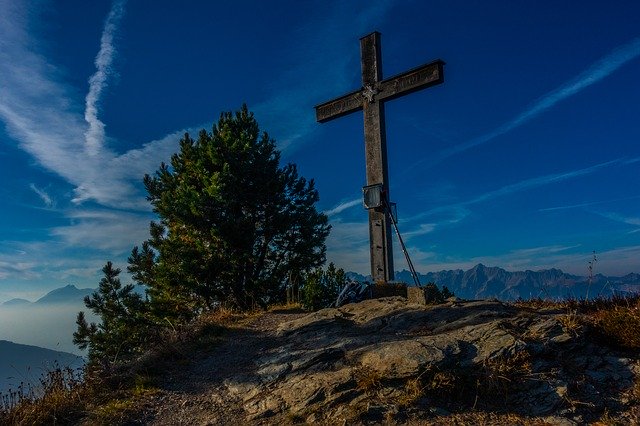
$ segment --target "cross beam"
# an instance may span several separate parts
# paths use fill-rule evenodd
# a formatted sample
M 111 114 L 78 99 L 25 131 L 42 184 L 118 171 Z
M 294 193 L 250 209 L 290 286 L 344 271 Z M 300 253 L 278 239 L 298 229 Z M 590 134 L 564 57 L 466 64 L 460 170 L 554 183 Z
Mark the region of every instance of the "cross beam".
M 380 33 L 374 32 L 360 39 L 362 79 L 362 88 L 330 101 L 320 104 L 315 107 L 317 121 L 322 123 L 360 110 L 364 111 L 364 119 L 366 174 L 367 185 L 382 184 L 386 202 L 390 202 L 384 110 L 384 102 L 444 82 L 443 70 L 444 64 L 440 59 L 386 79 L 382 80 L 382 69 Z M 394 275 L 391 230 L 392 219 L 388 216 L 388 210 L 383 208 L 369 210 L 369 223 L 371 266 L 371 275 L 375 282 L 393 280 Z

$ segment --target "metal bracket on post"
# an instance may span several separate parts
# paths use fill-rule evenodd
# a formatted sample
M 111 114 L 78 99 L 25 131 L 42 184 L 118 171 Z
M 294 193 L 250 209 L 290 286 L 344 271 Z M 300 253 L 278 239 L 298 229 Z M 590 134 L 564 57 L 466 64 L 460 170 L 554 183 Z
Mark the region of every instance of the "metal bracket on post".
M 404 254 L 415 284 L 416 286 L 420 286 L 419 280 L 415 269 L 398 228 L 397 221 L 397 204 L 388 201 L 382 184 L 375 184 L 371 185 L 363 186 L 363 202 L 365 209 L 379 211 L 387 215 L 393 226 Z
M 382 184 L 374 184 L 362 187 L 363 195 L 363 200 L 364 208 L 368 210 L 373 209 L 378 209 L 383 208 L 384 204 L 384 193 Z

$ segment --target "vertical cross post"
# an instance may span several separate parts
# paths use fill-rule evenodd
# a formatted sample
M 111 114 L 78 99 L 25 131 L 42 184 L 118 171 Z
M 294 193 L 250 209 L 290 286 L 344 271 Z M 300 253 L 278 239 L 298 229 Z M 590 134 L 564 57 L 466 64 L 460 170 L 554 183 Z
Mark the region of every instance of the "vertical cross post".
M 387 157 L 384 104 L 375 97 L 379 82 L 382 80 L 382 70 L 380 33 L 375 32 L 360 39 L 361 57 L 362 82 L 365 98 L 363 102 L 366 169 L 366 179 L 367 185 L 382 184 L 384 197 L 389 200 L 388 164 Z M 387 213 L 387 209 L 369 209 L 370 256 L 372 277 L 374 281 L 392 281 L 394 277 L 391 220 Z

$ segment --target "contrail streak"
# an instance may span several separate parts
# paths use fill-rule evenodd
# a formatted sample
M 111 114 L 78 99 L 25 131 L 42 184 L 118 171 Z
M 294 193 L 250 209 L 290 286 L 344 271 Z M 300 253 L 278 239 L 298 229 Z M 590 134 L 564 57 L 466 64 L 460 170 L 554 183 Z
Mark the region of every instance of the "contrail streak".
M 107 85 L 107 81 L 110 74 L 112 61 L 115 55 L 114 37 L 123 14 L 125 1 L 119 0 L 114 3 L 110 12 L 106 20 L 104 29 L 101 38 L 100 49 L 95 59 L 96 71 L 89 79 L 89 91 L 86 97 L 86 104 L 84 117 L 90 128 L 85 132 L 86 150 L 89 155 L 96 155 L 102 147 L 105 137 L 104 123 L 98 117 L 98 103 L 103 90 Z
M 361 198 L 357 198 L 352 200 L 342 202 L 336 206 L 331 209 L 324 211 L 324 214 L 328 216 L 332 216 L 357 205 L 361 205 L 362 204 L 362 200 Z

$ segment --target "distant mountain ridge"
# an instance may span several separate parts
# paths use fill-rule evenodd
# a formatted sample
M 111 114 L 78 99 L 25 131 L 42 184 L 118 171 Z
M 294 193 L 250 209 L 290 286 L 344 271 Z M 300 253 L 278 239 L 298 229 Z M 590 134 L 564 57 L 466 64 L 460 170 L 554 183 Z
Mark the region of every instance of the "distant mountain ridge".
M 85 296 L 91 295 L 96 289 L 88 288 L 79 289 L 74 285 L 70 284 L 53 290 L 43 296 L 34 302 L 20 298 L 14 298 L 0 304 L 0 307 L 13 307 L 37 305 L 56 304 L 64 304 L 82 302 Z
M 96 290 L 89 288 L 79 289 L 73 285 L 67 285 L 67 286 L 56 289 L 48 293 L 44 296 L 39 299 L 35 302 L 36 304 L 55 303 L 67 303 L 73 301 L 79 300 L 83 300 L 85 296 L 90 295 Z
M 599 274 L 594 276 L 590 286 L 588 277 L 583 277 L 566 273 L 556 268 L 536 271 L 529 270 L 510 272 L 498 267 L 487 267 L 481 263 L 468 270 L 446 270 L 424 274 L 418 273 L 418 277 L 421 284 L 433 282 L 440 286 L 445 286 L 459 297 L 467 299 L 479 299 L 496 298 L 502 300 L 513 300 L 519 298 L 525 299 L 538 297 L 547 298 L 582 297 L 587 296 L 591 297 L 601 295 L 609 296 L 615 293 L 640 292 L 640 273 L 631 273 L 621 277 L 609 277 Z M 405 270 L 395 273 L 395 280 L 413 284 L 413 279 L 410 272 Z M 371 280 L 371 277 L 351 272 L 347 272 L 348 277 L 359 280 Z
M 51 291 L 39 298 L 34 303 L 28 300 L 16 298 L 0 303 L 0 339 L 55 350 L 81 354 L 82 352 L 72 341 L 72 335 L 77 327 L 75 321 L 79 311 L 85 311 L 90 321 L 96 321 L 95 315 L 84 305 L 84 297 L 93 293 L 96 289 L 86 288 L 80 289 L 73 285 L 67 285 Z M 2 353 L 0 353 L 0 363 L 2 360 Z

